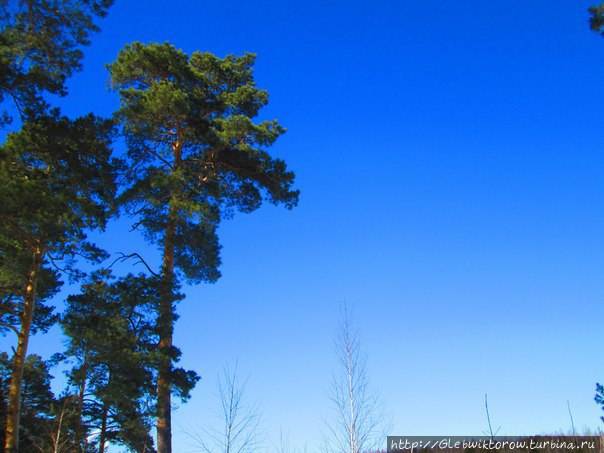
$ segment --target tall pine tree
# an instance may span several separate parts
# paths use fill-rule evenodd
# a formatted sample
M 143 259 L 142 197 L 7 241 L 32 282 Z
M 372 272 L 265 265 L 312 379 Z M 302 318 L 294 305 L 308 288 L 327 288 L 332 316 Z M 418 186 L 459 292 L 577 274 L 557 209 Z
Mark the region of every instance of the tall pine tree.
M 113 128 L 111 121 L 99 119 L 91 115 L 72 121 L 55 113 L 24 124 L 21 131 L 10 134 L 7 141 L 0 149 L 0 222 L 3 226 L 0 232 L 0 262 L 11 263 L 9 271 L 4 268 L 0 269 L 0 275 L 19 276 L 12 283 L 21 297 L 20 311 L 15 314 L 18 319 L 18 340 L 13 359 L 13 368 L 9 393 L 5 449 L 10 453 L 18 450 L 18 443 L 21 385 L 25 359 L 35 311 L 38 284 L 44 274 L 49 274 L 44 265 L 52 263 L 64 270 L 75 272 L 74 261 L 78 255 L 97 260 L 105 255 L 85 239 L 87 229 L 102 228 L 111 213 L 115 194 L 115 168 L 110 159 Z M 15 263 L 7 258 L 10 252 L 17 258 L 18 269 L 14 269 Z
M 48 365 L 37 355 L 29 355 L 25 361 L 23 377 L 22 412 L 22 422 L 20 426 L 21 438 L 20 451 L 51 450 L 51 439 L 49 435 L 53 424 L 53 409 L 55 405 L 55 399 L 50 386 L 51 376 L 48 369 Z M 8 396 L 11 377 L 11 361 L 7 353 L 2 352 L 0 356 L 0 422 L 6 423 Z M 0 432 L 0 442 L 4 443 L 4 432 Z
M 83 285 L 80 294 L 69 296 L 61 324 L 68 341 L 68 349 L 58 358 L 74 363 L 68 374 L 70 384 L 76 403 L 76 416 L 80 442 L 83 450 L 87 438 L 97 432 L 97 451 L 102 452 L 106 442 L 125 446 L 134 451 L 153 452 L 153 442 L 150 436 L 151 420 L 155 412 L 158 348 L 157 318 L 159 297 L 159 279 L 154 276 L 130 275 L 114 280 L 108 271 L 101 271 L 92 276 L 89 282 Z M 198 378 L 193 372 L 175 368 L 174 392 L 184 401 L 190 397 L 190 392 Z
M 0 4 L 0 103 L 4 109 L 1 114 L 0 124 L 4 125 L 12 121 L 7 109 L 10 103 L 17 110 L 23 127 L 20 132 L 12 134 L 0 150 L 0 291 L 2 326 L 17 331 L 18 343 L 14 356 L 8 400 L 5 449 L 9 452 L 18 451 L 21 384 L 31 328 L 47 328 L 52 319 L 49 307 L 34 310 L 39 292 L 48 295 L 58 287 L 58 274 L 48 268 L 49 260 L 73 256 L 72 252 L 99 255 L 83 241 L 85 228 L 102 225 L 106 216 L 107 195 L 115 189 L 106 167 L 109 124 L 91 116 L 70 121 L 49 110 L 45 97 L 46 93 L 66 95 L 65 80 L 81 67 L 82 47 L 89 44 L 90 33 L 99 30 L 94 20 L 105 15 L 113 0 L 2 0 Z M 100 191 L 98 186 L 100 181 L 107 185 Z M 80 189 L 72 185 L 85 182 Z
M 224 60 L 209 53 L 195 52 L 189 56 L 168 43 L 147 45 L 137 42 L 127 46 L 120 52 L 116 61 L 108 66 L 113 87 L 120 92 L 121 104 L 118 116 L 127 142 L 132 184 L 124 194 L 127 210 L 137 218 L 136 226 L 142 230 L 149 241 L 162 247 L 163 259 L 160 276 L 158 323 L 160 354 L 158 373 L 157 446 L 160 453 L 171 452 L 171 407 L 170 400 L 174 379 L 172 363 L 175 355 L 172 343 L 174 316 L 175 287 L 180 277 L 190 282 L 214 282 L 219 276 L 219 246 L 216 229 L 221 219 L 232 211 L 250 212 L 258 208 L 264 199 L 291 208 L 297 204 L 299 192 L 291 188 L 295 177 L 282 160 L 273 158 L 265 149 L 273 144 L 285 130 L 275 121 L 253 122 L 259 110 L 268 103 L 268 93 L 256 87 L 253 76 L 254 55 L 228 56 Z
M 157 278 L 129 275 L 113 282 L 108 272 L 101 272 L 94 275 L 89 283 L 84 284 L 80 294 L 69 296 L 61 324 L 68 339 L 68 347 L 63 357 L 74 364 L 69 374 L 69 380 L 76 396 L 80 444 L 84 446 L 88 437 L 96 432 L 99 453 L 103 451 L 106 442 L 124 445 L 135 451 L 152 451 L 153 442 L 149 434 L 153 412 L 157 336 L 156 332 Z

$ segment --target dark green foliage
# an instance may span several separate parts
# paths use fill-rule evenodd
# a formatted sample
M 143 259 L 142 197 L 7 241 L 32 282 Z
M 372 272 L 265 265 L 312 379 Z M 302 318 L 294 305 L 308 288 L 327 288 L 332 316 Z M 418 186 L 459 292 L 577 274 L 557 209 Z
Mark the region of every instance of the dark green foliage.
M 2 184 L 0 195 L 1 214 L 10 229 L 21 231 L 22 236 L 36 237 L 48 244 L 59 244 L 75 230 L 103 227 L 105 223 L 115 192 L 114 174 L 115 170 L 110 160 L 110 146 L 114 133 L 112 122 L 90 115 L 73 120 L 61 116 L 55 111 L 32 122 L 25 123 L 20 132 L 10 134 L 7 141 L 0 149 L 0 180 Z
M 107 207 L 115 192 L 113 169 L 108 161 L 113 128 L 111 122 L 90 115 L 73 121 L 59 115 L 56 111 L 44 113 L 47 106 L 40 98 L 42 91 L 65 95 L 64 82 L 67 77 L 80 68 L 81 46 L 89 44 L 89 34 L 97 29 L 93 22 L 95 16 L 104 16 L 112 0 L 59 1 L 37 0 L 0 0 L 0 102 L 12 97 L 22 113 L 36 114 L 36 119 L 25 123 L 20 132 L 11 134 L 0 150 L 0 300 L 0 316 L 2 324 L 15 326 L 22 311 L 23 283 L 31 265 L 31 249 L 41 245 L 48 260 L 72 259 L 79 253 L 94 259 L 102 258 L 102 252 L 85 241 L 84 228 L 102 227 L 107 216 Z M 46 266 L 41 269 L 37 279 L 37 298 L 41 301 L 55 293 L 61 285 L 56 270 Z M 52 308 L 40 304 L 34 314 L 33 331 L 47 329 L 56 320 L 51 314 Z M 67 270 L 74 262 L 61 262 L 60 266 Z
M 104 17 L 114 0 L 0 0 L 0 103 L 8 99 L 12 100 L 23 117 L 41 113 L 46 106 L 41 97 L 44 92 L 62 95 L 66 94 L 65 81 L 75 71 L 80 70 L 83 54 L 80 48 L 89 44 L 90 34 L 99 30 L 94 21 L 96 17 Z M 10 120 L 5 115 L 4 122 Z
M 109 159 L 113 128 L 112 122 L 89 115 L 72 121 L 55 113 L 42 117 L 38 121 L 25 123 L 21 131 L 9 135 L 7 142 L 0 149 L 0 221 L 3 225 L 0 231 L 0 321 L 5 325 L 18 326 L 22 308 L 25 277 L 31 264 L 31 249 L 41 245 L 48 260 L 77 277 L 79 273 L 73 264 L 76 256 L 84 256 L 95 261 L 104 257 L 104 253 L 86 241 L 85 229 L 102 228 L 111 212 L 115 191 L 115 166 Z M 41 301 L 55 294 L 61 285 L 57 268 L 47 266 L 41 269 L 38 278 L 37 300 Z M 32 330 L 46 331 L 56 320 L 51 308 L 42 304 L 36 308 Z
M 97 262 L 105 257 L 105 253 L 86 240 L 86 229 L 102 228 L 114 210 L 116 164 L 110 160 L 113 123 L 90 115 L 71 121 L 54 111 L 25 123 L 19 132 L 9 134 L 7 141 L 0 149 L 0 271 L 1 320 L 4 329 L 11 328 L 19 335 L 13 359 L 13 370 L 9 398 L 6 448 L 13 453 L 18 448 L 19 404 L 22 372 L 30 334 L 38 329 L 46 330 L 54 320 L 51 308 L 41 305 L 41 310 L 35 310 L 37 300 L 54 294 L 60 285 L 59 272 L 71 278 L 81 277 L 82 273 L 76 266 L 76 258 L 83 257 Z
M 54 418 L 51 426 L 49 439 L 58 452 L 75 452 L 86 453 L 94 451 L 91 445 L 81 446 L 79 442 L 79 437 L 77 413 L 77 400 L 76 395 L 65 393 L 59 396 L 51 407 L 51 411 Z M 52 452 L 56 451 L 53 447 Z
M 11 276 L 6 270 L 18 260 L 16 251 L 4 255 L 0 256 L 0 279 L 4 280 L 0 285 L 0 335 L 5 335 L 10 330 L 15 331 L 20 325 L 19 315 L 24 311 L 22 289 L 12 285 L 24 279 L 18 275 Z M 58 316 L 54 311 L 54 306 L 47 304 L 47 300 L 58 292 L 62 284 L 56 271 L 47 267 L 41 270 L 38 283 L 37 304 L 33 317 L 31 333 L 45 332 L 57 322 Z M 20 263 L 21 269 L 25 269 L 26 263 Z
M 109 66 L 113 88 L 119 90 L 122 102 L 118 117 L 122 122 L 131 160 L 132 184 L 123 197 L 129 212 L 136 214 L 138 223 L 152 242 L 161 243 L 168 221 L 170 207 L 176 208 L 175 266 L 185 278 L 193 282 L 214 281 L 218 278 L 219 250 L 216 228 L 221 218 L 233 209 L 248 212 L 258 209 L 264 197 L 273 203 L 284 203 L 289 209 L 297 204 L 298 191 L 292 190 L 294 174 L 288 171 L 282 160 L 272 158 L 263 148 L 271 145 L 285 131 L 275 120 L 255 123 L 251 120 L 268 101 L 268 93 L 256 87 L 253 78 L 254 55 L 231 56 L 221 59 L 209 53 L 194 52 L 190 57 L 169 44 L 149 44 L 133 43 L 121 51 L 116 62 Z
M 158 343 L 157 320 L 159 282 L 158 278 L 141 275 L 129 275 L 114 281 L 107 271 L 95 275 L 90 282 L 84 285 L 80 294 L 68 297 L 66 309 L 61 324 L 68 339 L 68 349 L 60 359 L 71 361 L 74 365 L 69 373 L 70 387 L 82 397 L 81 415 L 82 425 L 81 439 L 93 432 L 105 429 L 104 439 L 112 443 L 125 446 L 135 451 L 152 451 L 153 442 L 149 434 L 155 409 Z M 186 400 L 191 389 L 199 378 L 194 372 L 178 369 L 175 380 L 174 393 Z M 180 355 L 179 349 L 173 348 L 173 358 L 176 362 Z
M 52 377 L 49 371 L 49 364 L 45 362 L 37 355 L 29 355 L 25 362 L 23 380 L 19 451 L 26 453 L 38 451 L 44 452 L 48 451 L 71 452 L 78 451 L 78 445 L 76 434 L 74 412 L 74 397 L 66 395 L 56 399 L 51 390 L 50 384 Z M 12 363 L 6 353 L 0 353 L 0 423 L 4 426 L 6 422 L 7 396 L 10 378 Z M 5 431 L 0 430 L 0 442 L 4 445 Z
M 83 286 L 82 293 L 68 298 L 66 310 L 61 323 L 69 342 L 65 356 L 75 362 L 70 374 L 70 382 L 75 391 L 79 392 L 82 399 L 81 416 L 83 426 L 82 439 L 92 431 L 103 430 L 102 435 L 97 439 L 123 445 L 152 444 L 149 433 L 152 410 L 152 397 L 154 393 L 153 351 L 155 339 L 153 314 L 156 301 L 156 285 L 153 279 L 131 275 L 112 284 L 108 283 L 109 275 L 97 275 L 91 282 Z
M 59 274 L 75 277 L 81 276 L 74 263 L 79 255 L 97 262 L 105 253 L 86 241 L 86 229 L 102 228 L 111 212 L 115 191 L 115 168 L 109 160 L 113 125 L 92 115 L 74 120 L 61 117 L 57 111 L 50 111 L 45 94 L 66 95 L 65 81 L 75 71 L 79 70 L 82 57 L 81 47 L 89 44 L 89 34 L 97 30 L 94 20 L 105 15 L 113 0 L 0 0 L 0 99 L 3 109 L 9 108 L 7 100 L 17 109 L 21 122 L 21 131 L 10 134 L 0 150 L 0 334 L 12 329 L 17 335 L 17 343 L 12 360 L 12 369 L 5 414 L 6 438 L 5 448 L 12 453 L 28 448 L 24 436 L 19 447 L 20 419 L 27 415 L 19 410 L 27 364 L 26 357 L 30 333 L 39 330 L 47 330 L 56 320 L 51 307 L 39 303 L 56 293 L 60 286 Z M 6 109 L 0 113 L 0 126 L 12 121 Z M 41 450 L 60 451 L 66 444 L 56 438 L 54 447 Z M 63 422 L 66 411 L 62 409 L 59 424 Z
M 105 255 L 86 240 L 85 229 L 103 228 L 107 219 L 111 214 L 116 187 L 115 183 L 116 163 L 110 160 L 110 144 L 113 138 L 113 126 L 111 122 L 89 115 L 72 121 L 55 113 L 25 124 L 20 132 L 10 134 L 7 141 L 0 149 L 0 220 L 4 226 L 0 232 L 0 281 L 15 285 L 15 276 L 24 274 L 24 267 L 29 266 L 29 250 L 34 246 L 42 246 L 48 259 L 66 268 L 73 263 L 68 260 L 80 255 L 97 261 Z M 48 280 L 48 288 L 56 288 L 56 278 L 49 272 L 43 278 Z
M 590 29 L 593 31 L 598 32 L 602 34 L 602 29 L 604 25 L 604 4 L 597 6 L 593 6 L 588 9 L 590 16 Z
M 39 451 L 37 446 L 46 446 L 51 451 L 51 441 L 52 427 L 54 419 L 52 411 L 55 401 L 50 386 L 51 375 L 45 362 L 38 355 L 29 355 L 25 361 L 22 395 L 22 410 L 20 432 L 21 441 L 20 451 L 24 452 Z M 0 422 L 3 427 L 6 423 L 6 412 L 7 398 L 11 369 L 11 362 L 7 354 L 3 352 L 0 356 Z M 4 446 L 4 429 L 0 433 L 0 441 Z
M 173 368 L 172 373 L 172 393 L 183 402 L 188 400 L 191 396 L 190 392 L 194 387 L 200 378 L 194 370 L 186 370 L 182 368 Z M 177 355 L 177 362 L 181 355 L 180 350 L 176 349 Z

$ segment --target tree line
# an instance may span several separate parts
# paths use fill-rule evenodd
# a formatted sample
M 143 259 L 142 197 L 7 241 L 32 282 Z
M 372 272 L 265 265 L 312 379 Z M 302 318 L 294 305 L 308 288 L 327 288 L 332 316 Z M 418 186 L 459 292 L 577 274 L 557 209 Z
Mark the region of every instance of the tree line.
M 187 399 L 200 376 L 177 366 L 181 353 L 172 339 L 182 285 L 216 281 L 220 276 L 220 246 L 217 229 L 222 219 L 236 212 L 251 213 L 265 201 L 291 209 L 297 204 L 299 192 L 293 188 L 294 176 L 283 161 L 265 151 L 286 131 L 278 122 L 253 120 L 268 102 L 268 92 L 257 87 L 253 77 L 254 55 L 220 57 L 199 50 L 188 55 L 169 43 L 132 43 L 123 47 L 115 61 L 107 65 L 112 90 L 120 96 L 120 107 L 110 119 L 91 114 L 72 119 L 62 114 L 48 95 L 67 96 L 66 80 L 80 68 L 84 50 L 114 0 L 0 0 L 0 80 L 1 124 L 7 135 L 0 149 L 0 332 L 11 340 L 12 355 L 0 353 L 0 439 L 7 452 L 34 451 L 103 451 L 108 442 L 139 452 L 171 452 L 171 398 Z M 120 258 L 134 257 L 145 264 L 145 272 L 116 277 L 111 271 L 109 254 L 86 237 L 91 230 L 103 231 L 109 221 L 122 213 L 148 243 L 161 251 L 161 266 L 153 270 L 136 251 Z M 46 331 L 58 321 L 68 342 L 48 363 L 36 355 L 27 355 L 30 335 Z M 68 388 L 57 398 L 51 393 L 49 366 L 58 363 L 68 364 Z M 67 297 L 63 313 L 56 313 L 51 303 L 65 281 L 81 283 L 81 293 Z M 126 144 L 124 153 L 112 149 L 118 137 Z M 154 443 L 150 435 L 154 426 L 158 437 Z

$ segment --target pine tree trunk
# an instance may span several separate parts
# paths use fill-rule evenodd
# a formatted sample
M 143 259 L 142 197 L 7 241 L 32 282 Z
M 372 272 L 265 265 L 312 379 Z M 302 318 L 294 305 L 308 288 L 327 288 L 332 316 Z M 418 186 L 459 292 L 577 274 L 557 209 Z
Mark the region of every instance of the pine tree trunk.
M 171 418 L 172 362 L 171 355 L 173 330 L 174 274 L 174 239 L 178 217 L 178 211 L 174 201 L 178 198 L 176 187 L 172 193 L 164 239 L 163 261 L 161 279 L 158 323 L 159 331 L 159 350 L 157 418 L 157 453 L 171 453 Z M 177 142 L 173 145 L 174 157 L 174 172 L 181 167 L 182 145 L 179 132 Z
M 172 346 L 173 320 L 173 287 L 174 279 L 173 268 L 174 250 L 173 241 L 175 229 L 174 222 L 170 221 L 166 229 L 164 241 L 164 258 L 162 274 L 162 282 L 160 288 L 160 302 L 158 322 L 160 340 L 159 347 L 158 387 L 157 416 L 157 443 L 158 453 L 171 453 L 171 393 L 172 381 L 171 376 L 172 366 L 170 354 Z
M 21 317 L 21 326 L 18 338 L 18 344 L 13 359 L 13 364 L 8 397 L 5 448 L 5 453 L 17 453 L 19 448 L 19 430 L 21 406 L 21 396 L 23 373 L 33 317 L 35 305 L 37 277 L 42 264 L 44 252 L 41 247 L 36 246 L 33 252 L 32 263 L 27 276 L 23 300 L 25 305 Z
M 83 422 L 83 411 L 86 386 L 88 363 L 88 352 L 89 348 L 87 344 L 85 347 L 83 368 L 84 370 L 81 382 L 79 387 L 77 407 L 76 434 L 79 446 L 80 451 L 84 451 L 86 443 L 86 433 L 84 429 Z
M 99 453 L 104 453 L 106 440 L 107 422 L 109 407 L 107 402 L 103 402 L 102 419 L 101 431 L 99 437 Z

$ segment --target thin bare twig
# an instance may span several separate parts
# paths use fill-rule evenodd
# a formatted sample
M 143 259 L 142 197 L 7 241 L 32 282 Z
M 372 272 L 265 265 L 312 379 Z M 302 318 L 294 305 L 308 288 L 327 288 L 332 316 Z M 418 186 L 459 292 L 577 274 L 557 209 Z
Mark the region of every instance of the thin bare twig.
M 483 431 L 484 434 L 489 436 L 492 440 L 495 437 L 501 428 L 502 427 L 498 427 L 496 431 L 493 433 L 491 421 L 489 412 L 487 394 L 485 394 L 485 408 L 488 424 L 489 431 L 487 432 Z

